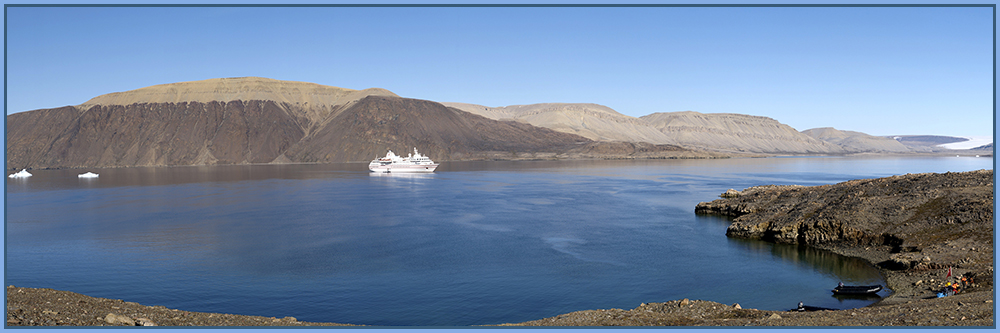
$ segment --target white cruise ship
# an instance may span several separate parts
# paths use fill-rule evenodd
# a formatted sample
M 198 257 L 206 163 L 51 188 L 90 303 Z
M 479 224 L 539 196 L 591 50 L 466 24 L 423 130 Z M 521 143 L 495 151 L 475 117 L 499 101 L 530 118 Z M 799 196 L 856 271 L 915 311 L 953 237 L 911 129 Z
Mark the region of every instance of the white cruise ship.
M 426 156 L 422 155 L 414 147 L 414 153 L 404 158 L 395 154 L 390 150 L 385 157 L 375 159 L 370 162 L 369 169 L 372 172 L 387 173 L 401 173 L 424 172 L 433 172 L 439 164 L 435 163 Z

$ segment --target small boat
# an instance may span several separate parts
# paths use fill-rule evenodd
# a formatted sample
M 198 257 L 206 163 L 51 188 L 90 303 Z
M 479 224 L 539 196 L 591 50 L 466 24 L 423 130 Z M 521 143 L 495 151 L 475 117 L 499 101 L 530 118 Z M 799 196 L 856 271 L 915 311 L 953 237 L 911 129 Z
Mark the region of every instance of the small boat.
M 833 289 L 832 292 L 837 295 L 863 295 L 874 294 L 878 292 L 884 288 L 880 285 L 862 286 L 848 286 L 839 286 Z
M 99 177 L 99 175 L 91 172 L 86 172 L 86 173 L 78 175 L 78 178 L 95 178 Z
M 389 150 L 386 156 L 372 160 L 369 165 L 370 172 L 387 173 L 422 172 L 433 172 L 439 164 L 435 163 L 426 156 L 422 155 L 414 147 L 414 152 L 406 157 L 398 156 Z

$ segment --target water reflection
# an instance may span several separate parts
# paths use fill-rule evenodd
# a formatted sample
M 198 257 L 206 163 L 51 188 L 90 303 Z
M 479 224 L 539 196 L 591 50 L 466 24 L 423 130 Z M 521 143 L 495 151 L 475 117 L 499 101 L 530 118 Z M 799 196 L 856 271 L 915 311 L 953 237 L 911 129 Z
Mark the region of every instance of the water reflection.
M 435 173 L 395 173 L 373 172 L 369 172 L 370 177 L 374 178 L 393 179 L 399 180 L 408 179 L 430 179 L 435 177 Z
M 773 257 L 791 265 L 809 269 L 819 272 L 850 285 L 859 285 L 884 284 L 884 280 L 875 268 L 867 262 L 859 258 L 847 257 L 827 251 L 806 246 L 783 244 L 775 244 L 759 241 L 733 238 L 729 238 L 730 244 L 736 245 L 747 251 L 769 254 Z
M 878 271 L 869 263 L 863 259 L 843 256 L 832 252 L 807 246 L 784 244 L 777 244 L 763 241 L 734 238 L 728 238 L 729 244 L 736 246 L 747 252 L 770 255 L 775 258 L 792 265 L 817 271 L 850 285 L 858 285 L 885 284 L 884 279 Z M 717 226 L 727 226 L 732 223 L 732 218 L 723 216 L 697 215 L 698 223 L 711 223 Z
M 841 303 L 845 303 L 853 301 L 867 301 L 872 303 L 876 302 L 882 298 L 884 293 L 886 293 L 886 289 L 884 289 L 877 294 L 857 295 L 839 295 L 837 294 L 830 296 L 835 299 Z
M 776 291 L 787 295 L 798 294 L 807 305 L 838 309 L 862 307 L 874 303 L 892 292 L 887 287 L 877 294 L 850 296 L 831 294 L 838 281 L 848 285 L 886 285 L 884 277 L 869 263 L 863 259 L 845 256 L 807 246 L 784 244 L 777 244 L 761 241 L 727 237 L 727 243 L 743 255 L 753 258 L 769 258 L 781 263 L 785 268 L 771 274 L 778 275 L 785 275 L 792 271 L 811 272 L 821 278 L 811 281 L 802 281 L 794 285 L 789 285 Z M 729 217 L 706 215 L 697 215 L 698 224 L 708 225 L 720 229 L 728 226 L 733 220 Z

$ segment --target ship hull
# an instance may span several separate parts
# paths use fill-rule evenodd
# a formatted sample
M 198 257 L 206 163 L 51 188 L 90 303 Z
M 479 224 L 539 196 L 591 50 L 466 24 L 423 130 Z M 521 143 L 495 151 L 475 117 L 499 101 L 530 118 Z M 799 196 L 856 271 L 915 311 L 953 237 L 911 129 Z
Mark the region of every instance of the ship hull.
M 433 172 L 439 164 L 421 165 L 403 165 L 395 164 L 393 165 L 388 165 L 370 166 L 369 169 L 371 172 L 386 173 L 428 173 Z

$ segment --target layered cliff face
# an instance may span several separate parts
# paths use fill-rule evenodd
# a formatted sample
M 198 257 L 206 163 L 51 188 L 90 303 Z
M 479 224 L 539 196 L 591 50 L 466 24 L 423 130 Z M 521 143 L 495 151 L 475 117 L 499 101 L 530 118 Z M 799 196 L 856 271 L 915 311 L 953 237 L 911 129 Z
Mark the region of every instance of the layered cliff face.
M 847 150 L 853 152 L 889 152 L 898 153 L 911 151 L 912 150 L 893 138 L 873 136 L 864 133 L 851 131 L 843 131 L 828 127 L 805 130 L 801 133 L 817 139 L 843 147 Z
M 682 112 L 656 113 L 641 117 L 646 123 L 662 132 L 682 146 L 696 148 L 742 152 L 767 153 L 832 154 L 851 152 L 842 147 L 815 139 L 799 132 L 789 126 L 767 117 L 723 113 L 717 114 L 706 114 L 690 111 Z
M 548 103 L 499 107 L 488 107 L 480 105 L 460 103 L 442 103 L 442 104 L 492 119 L 500 120 L 507 119 L 521 121 L 535 126 L 548 128 L 561 132 L 579 135 L 597 141 L 645 142 L 647 143 L 675 145 L 677 142 L 639 119 L 621 114 L 610 108 L 598 104 L 576 103 Z

